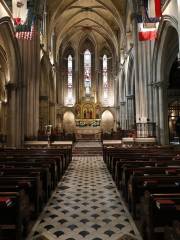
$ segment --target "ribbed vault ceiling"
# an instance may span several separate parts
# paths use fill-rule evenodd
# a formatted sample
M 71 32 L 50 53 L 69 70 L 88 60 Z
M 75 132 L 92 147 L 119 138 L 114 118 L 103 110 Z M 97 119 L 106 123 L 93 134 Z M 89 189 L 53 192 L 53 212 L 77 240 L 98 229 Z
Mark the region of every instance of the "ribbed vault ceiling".
M 113 46 L 117 53 L 118 49 L 119 41 L 121 41 L 124 35 L 124 29 L 123 24 L 125 16 L 126 0 L 47 0 L 48 10 L 50 13 L 49 38 L 53 31 L 55 31 L 57 38 L 57 51 L 63 42 L 73 41 L 73 38 L 79 37 L 79 41 L 84 34 L 88 35 L 95 39 L 101 38 L 109 44 Z

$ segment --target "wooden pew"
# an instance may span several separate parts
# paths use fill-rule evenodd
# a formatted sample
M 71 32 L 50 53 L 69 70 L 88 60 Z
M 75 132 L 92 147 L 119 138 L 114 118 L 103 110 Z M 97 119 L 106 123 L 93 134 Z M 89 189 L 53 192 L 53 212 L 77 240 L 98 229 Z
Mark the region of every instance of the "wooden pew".
M 13 185 L 18 186 L 22 187 L 21 186 L 30 182 L 31 186 L 29 187 L 28 194 L 30 201 L 31 205 L 33 206 L 32 211 L 32 218 L 37 218 L 44 205 L 43 192 L 42 187 L 42 183 L 40 179 L 40 175 L 36 173 L 34 174 L 29 175 L 31 176 L 0 176 L 0 186 Z
M 29 223 L 35 220 L 39 215 L 44 205 L 47 201 L 51 195 L 52 190 L 54 189 L 67 168 L 69 164 L 72 159 L 72 147 L 68 148 L 64 146 L 60 149 L 4 149 L 0 149 L 0 192 L 5 193 L 10 192 L 20 194 L 20 204 L 18 199 L 17 201 L 20 206 L 25 206 L 23 203 L 22 192 L 27 196 L 28 200 L 26 206 L 29 210 L 28 214 L 20 207 L 20 211 L 17 215 L 17 218 L 20 222 L 19 226 L 15 221 L 12 231 L 8 236 L 8 230 L 6 231 L 3 226 L 8 229 L 6 222 L 2 220 L 2 228 L 0 225 L 0 239 L 6 240 L 4 239 L 12 240 L 16 239 L 20 240 L 24 238 L 27 233 L 30 224 Z
M 5 240 L 12 240 L 10 239 L 17 240 L 22 240 L 22 228 L 23 224 L 22 223 L 23 219 L 23 215 L 21 213 L 23 209 L 21 209 L 21 205 L 22 199 L 20 192 L 18 192 L 16 188 L 15 190 L 17 191 L 13 192 L 0 192 L 0 239 Z
M 128 197 L 128 183 L 131 175 L 142 176 L 151 176 L 149 177 L 156 175 L 175 175 L 180 174 L 180 161 L 179 163 L 178 161 L 179 165 L 173 166 L 169 166 L 168 162 L 166 166 L 165 162 L 163 165 L 165 166 L 158 166 L 156 165 L 160 162 L 145 162 L 142 164 L 143 163 L 131 164 L 132 165 L 124 164 L 122 167 L 122 176 L 121 183 L 123 196 L 124 196 L 127 201 Z
M 145 192 L 156 193 L 170 193 L 177 192 L 180 190 L 180 186 L 175 183 L 180 182 L 180 175 L 174 176 L 163 175 L 159 175 L 153 176 L 154 175 L 148 176 L 139 176 L 133 175 L 133 177 L 132 175 L 128 184 L 128 202 L 129 208 L 131 211 L 133 217 L 136 218 L 137 216 L 137 204 L 140 203 L 140 199 L 144 196 Z
M 141 206 L 144 211 L 143 212 L 144 216 L 143 229 L 144 238 L 145 237 L 149 240 L 156 240 L 161 239 L 164 235 L 164 230 L 166 226 L 172 226 L 174 221 L 180 221 L 180 195 L 179 190 L 177 193 L 159 194 L 151 194 L 147 196 L 144 205 Z
M 51 191 L 51 186 L 50 179 L 51 179 L 49 171 L 46 167 L 46 169 L 44 168 L 23 168 L 17 167 L 19 168 L 4 167 L 6 168 L 0 168 L 0 175 L 3 176 L 8 176 L 6 177 L 15 176 L 22 176 L 26 177 L 27 176 L 31 176 L 31 172 L 32 174 L 35 173 L 40 174 L 40 180 L 42 181 L 43 197 L 43 198 L 46 203 L 49 197 L 50 197 Z

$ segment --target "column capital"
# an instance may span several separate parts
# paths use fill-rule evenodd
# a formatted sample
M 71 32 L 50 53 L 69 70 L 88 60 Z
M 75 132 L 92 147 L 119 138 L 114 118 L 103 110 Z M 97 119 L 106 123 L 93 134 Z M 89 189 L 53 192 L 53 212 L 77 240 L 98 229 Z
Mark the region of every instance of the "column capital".
M 123 106 L 127 103 L 125 101 L 121 101 L 120 104 L 122 106 Z
M 133 99 L 134 97 L 134 95 L 129 95 L 125 97 L 128 99 Z

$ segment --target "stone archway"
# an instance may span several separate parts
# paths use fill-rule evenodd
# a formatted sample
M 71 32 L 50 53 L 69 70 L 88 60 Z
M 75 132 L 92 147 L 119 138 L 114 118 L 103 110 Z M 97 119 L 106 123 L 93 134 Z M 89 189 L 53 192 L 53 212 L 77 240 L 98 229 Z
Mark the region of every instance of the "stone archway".
M 7 146 L 20 146 L 24 139 L 24 128 L 22 123 L 23 119 L 23 115 L 24 111 L 23 112 L 24 105 L 23 107 L 24 102 L 22 99 L 23 95 L 22 90 L 23 92 L 23 87 L 21 83 L 21 70 L 20 53 L 18 44 L 16 39 L 14 36 L 14 30 L 11 21 L 9 17 L 4 17 L 0 19 L 0 46 L 2 51 L 0 52 L 1 58 L 1 81 L 3 77 L 4 79 L 3 90 L 6 96 L 2 99 L 6 109 L 7 113 L 4 119 L 6 119 L 6 126 L 2 125 L 4 133 L 7 135 Z M 3 56 L 4 58 L 4 65 L 3 62 Z
M 8 71 L 7 64 L 7 55 L 2 46 L 0 46 L 0 143 L 5 144 L 7 139 L 7 92 L 6 88 Z
M 174 19 L 169 16 L 166 16 L 161 24 L 159 28 L 159 38 L 155 45 L 153 67 L 153 103 L 154 101 L 153 108 L 153 121 L 156 122 L 156 133 L 158 140 L 161 144 L 169 144 L 169 137 L 168 114 L 168 94 L 169 78 L 171 69 L 174 62 L 177 57 L 179 47 L 178 44 L 178 40 L 177 23 Z
M 102 113 L 101 123 L 101 127 L 103 132 L 106 133 L 112 133 L 114 128 L 114 117 L 112 113 L 110 112 L 112 111 L 106 110 Z

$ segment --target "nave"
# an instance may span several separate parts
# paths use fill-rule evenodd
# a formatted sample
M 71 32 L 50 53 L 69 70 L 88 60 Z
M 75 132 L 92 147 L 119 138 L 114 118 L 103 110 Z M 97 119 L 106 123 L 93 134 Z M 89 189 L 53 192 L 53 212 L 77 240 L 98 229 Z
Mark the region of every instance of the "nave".
M 127 210 L 105 165 L 102 156 L 96 156 L 74 155 L 72 160 L 66 173 L 60 182 L 52 197 L 41 215 L 28 239 L 39 239 L 39 237 L 43 236 L 48 239 L 55 240 L 55 239 L 68 240 L 107 240 L 130 239 L 128 240 L 142 239 L 130 215 Z M 91 149 L 100 143 L 90 143 Z M 88 144 L 86 143 L 82 143 L 82 147 L 87 148 Z M 78 147 L 81 147 L 81 143 L 78 143 Z

